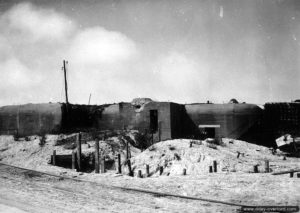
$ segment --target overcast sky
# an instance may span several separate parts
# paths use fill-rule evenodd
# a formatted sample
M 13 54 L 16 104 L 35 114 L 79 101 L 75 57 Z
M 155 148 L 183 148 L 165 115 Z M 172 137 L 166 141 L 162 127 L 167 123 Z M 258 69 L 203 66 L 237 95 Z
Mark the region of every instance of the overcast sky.
M 0 0 L 0 105 L 53 102 L 64 102 L 64 92 L 62 64 L 64 59 L 68 61 L 69 101 L 72 103 L 87 104 L 91 92 L 91 104 L 98 104 L 127 101 L 137 97 L 147 97 L 160 101 L 171 101 L 183 103 L 211 101 L 217 103 L 227 103 L 232 97 L 242 102 L 261 104 L 270 101 L 289 101 L 300 98 L 300 0 L 209 0 L 181 1 L 167 0 L 163 1 L 147 0 L 109 0 L 105 1 L 87 0 L 57 0 L 51 1 L 45 0 L 25 1 Z

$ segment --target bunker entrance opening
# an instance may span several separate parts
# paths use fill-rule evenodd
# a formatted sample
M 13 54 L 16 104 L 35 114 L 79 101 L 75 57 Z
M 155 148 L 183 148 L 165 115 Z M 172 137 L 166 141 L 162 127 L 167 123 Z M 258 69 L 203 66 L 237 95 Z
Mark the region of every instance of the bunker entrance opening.
M 158 110 L 150 110 L 150 132 L 153 133 L 157 132 L 158 130 Z

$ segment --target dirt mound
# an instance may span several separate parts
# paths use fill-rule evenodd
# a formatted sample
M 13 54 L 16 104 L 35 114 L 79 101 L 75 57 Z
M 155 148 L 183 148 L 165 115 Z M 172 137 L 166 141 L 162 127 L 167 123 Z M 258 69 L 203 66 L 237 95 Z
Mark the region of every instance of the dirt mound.
M 209 173 L 209 166 L 213 166 L 213 161 L 217 161 L 218 172 L 253 172 L 253 166 L 257 164 L 262 172 L 264 169 L 264 161 L 268 160 L 271 162 L 282 161 L 282 157 L 273 154 L 269 148 L 248 143 L 243 141 L 228 139 L 222 139 L 221 145 L 217 145 L 206 141 L 191 140 L 183 139 L 179 139 L 175 140 L 171 140 L 158 143 L 153 145 L 143 152 L 132 159 L 132 164 L 135 174 L 139 170 L 145 171 L 146 165 L 150 165 L 150 173 L 155 176 L 159 175 L 159 167 L 162 166 L 164 168 L 163 175 L 180 175 L 183 173 L 183 169 L 186 169 L 188 175 L 199 175 Z M 282 167 L 278 165 L 271 165 L 271 169 L 275 170 Z M 190 145 L 191 141 L 193 143 L 191 148 Z
M 36 168 L 38 167 L 43 170 L 47 170 L 47 167 L 52 166 L 48 164 L 51 160 L 51 155 L 53 154 L 53 150 L 56 150 L 56 155 L 71 155 L 73 150 L 76 146 L 76 134 L 65 135 L 61 134 L 59 135 L 46 135 L 44 138 L 39 136 L 32 136 L 24 138 L 20 138 L 17 140 L 12 136 L 0 136 L 0 160 L 6 163 L 29 168 Z M 120 153 L 121 155 L 122 162 L 124 162 L 126 157 L 127 143 L 129 147 L 129 156 L 133 157 L 140 153 L 139 149 L 135 147 L 139 142 L 135 140 L 136 132 L 128 131 L 119 135 L 115 135 L 111 137 L 107 136 L 104 140 L 99 141 L 100 156 L 111 162 L 115 161 L 115 156 Z M 91 158 L 91 162 L 94 162 L 95 140 L 89 140 L 87 141 L 82 141 L 82 156 Z M 43 139 L 44 143 L 40 143 Z M 114 168 L 112 164 L 112 169 Z

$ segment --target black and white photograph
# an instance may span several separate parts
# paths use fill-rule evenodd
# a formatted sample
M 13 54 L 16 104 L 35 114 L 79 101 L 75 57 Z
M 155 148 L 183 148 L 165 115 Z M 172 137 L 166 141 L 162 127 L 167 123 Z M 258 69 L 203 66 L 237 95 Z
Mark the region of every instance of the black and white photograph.
M 300 200 L 300 0 L 0 0 L 0 213 L 112 212 L 137 213 L 145 212 L 254 213 L 271 212 L 286 213 L 299 212 Z

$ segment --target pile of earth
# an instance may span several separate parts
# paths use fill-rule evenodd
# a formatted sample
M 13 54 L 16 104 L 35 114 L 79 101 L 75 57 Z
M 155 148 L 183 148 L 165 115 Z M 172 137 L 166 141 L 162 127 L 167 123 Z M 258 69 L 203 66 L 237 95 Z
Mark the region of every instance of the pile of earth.
M 57 156 L 63 155 L 67 155 L 71 156 L 72 152 L 76 150 L 76 146 L 77 134 L 46 135 L 42 137 L 40 136 L 31 136 L 17 139 L 12 136 L 0 136 L 0 161 L 10 164 L 34 169 L 39 168 L 43 170 L 47 170 L 47 168 L 51 162 L 51 156 L 55 150 Z M 122 131 L 122 133 L 107 133 L 105 138 L 99 139 L 99 150 L 101 158 L 105 158 L 106 162 L 114 162 L 117 153 L 121 155 L 122 162 L 124 165 L 127 154 L 127 143 L 129 148 L 129 157 L 133 157 L 140 153 L 140 149 L 136 147 L 142 142 L 138 140 L 136 140 L 141 138 L 137 131 Z M 91 165 L 94 163 L 95 141 L 88 133 L 82 133 L 82 159 L 88 159 Z M 114 163 L 108 168 L 109 169 L 114 169 Z
M 208 140 L 203 141 L 183 139 L 170 140 L 157 143 L 153 145 L 138 155 L 131 159 L 132 165 L 135 175 L 136 175 L 140 169 L 144 175 L 146 171 L 146 165 L 149 165 L 150 169 L 150 176 L 159 176 L 159 168 L 163 166 L 163 175 L 182 175 L 185 168 L 188 175 L 199 175 L 209 173 L 209 167 L 213 165 L 213 161 L 217 161 L 217 172 L 244 172 L 248 173 L 253 171 L 254 166 L 258 164 L 259 171 L 264 173 L 265 161 L 267 159 L 270 163 L 270 170 L 275 171 L 284 169 L 286 164 L 282 163 L 286 158 L 280 153 L 276 154 L 270 149 L 267 147 L 257 145 L 238 140 L 228 139 L 224 138 L 219 144 L 215 144 Z M 291 163 L 292 168 L 300 168 L 296 161 L 292 159 L 288 159 Z M 126 171 L 126 166 L 123 167 Z

